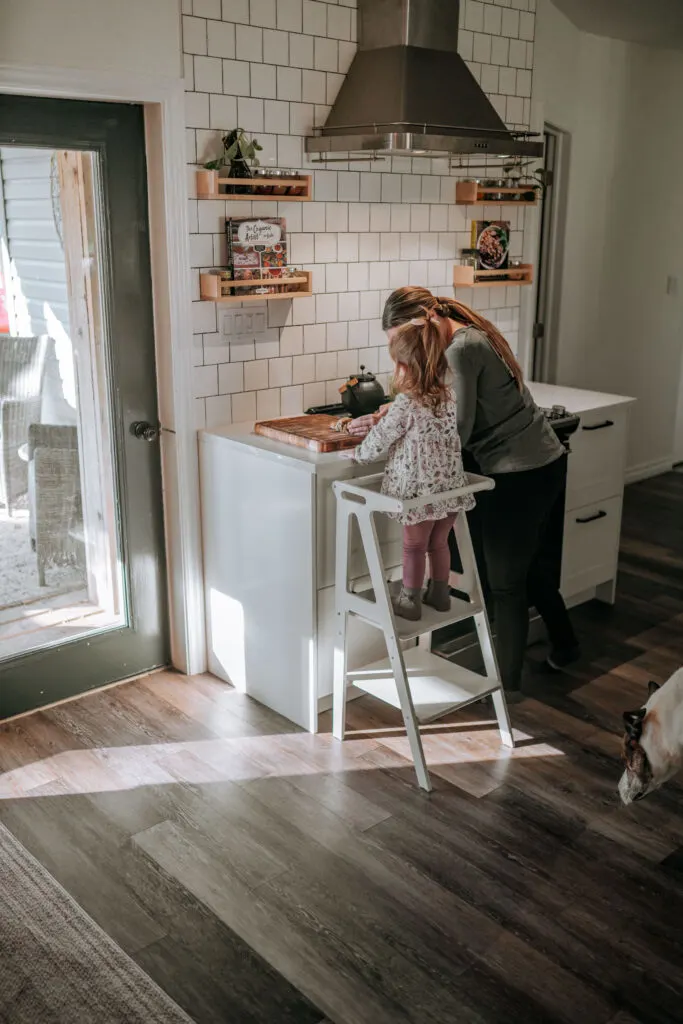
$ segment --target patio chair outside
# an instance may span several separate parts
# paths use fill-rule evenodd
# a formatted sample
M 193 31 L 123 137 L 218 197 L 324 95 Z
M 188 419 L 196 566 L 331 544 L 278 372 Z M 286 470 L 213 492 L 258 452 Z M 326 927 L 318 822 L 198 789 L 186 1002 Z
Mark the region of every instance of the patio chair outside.
M 41 394 L 49 339 L 48 335 L 23 337 L 1 334 L 0 339 L 0 503 L 4 504 L 10 517 L 17 499 L 28 490 L 28 464 L 19 451 L 28 441 L 29 426 L 33 423 L 39 423 L 41 416 Z

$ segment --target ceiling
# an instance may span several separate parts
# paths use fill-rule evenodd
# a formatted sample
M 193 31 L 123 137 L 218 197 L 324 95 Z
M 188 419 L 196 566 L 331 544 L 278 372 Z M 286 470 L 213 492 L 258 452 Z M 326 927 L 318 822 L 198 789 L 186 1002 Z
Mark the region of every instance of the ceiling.
M 651 46 L 674 48 L 683 48 L 683 0 L 552 0 L 555 6 L 583 31 Z

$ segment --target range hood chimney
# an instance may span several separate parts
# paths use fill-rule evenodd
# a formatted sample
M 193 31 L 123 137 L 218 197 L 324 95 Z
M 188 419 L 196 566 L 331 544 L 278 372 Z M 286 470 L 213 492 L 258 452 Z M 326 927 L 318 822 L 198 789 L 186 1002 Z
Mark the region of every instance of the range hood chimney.
M 359 48 L 321 133 L 305 140 L 308 153 L 371 152 L 388 155 L 467 154 L 534 157 L 543 155 L 543 144 L 530 132 L 510 132 L 457 51 L 460 0 L 358 0 Z

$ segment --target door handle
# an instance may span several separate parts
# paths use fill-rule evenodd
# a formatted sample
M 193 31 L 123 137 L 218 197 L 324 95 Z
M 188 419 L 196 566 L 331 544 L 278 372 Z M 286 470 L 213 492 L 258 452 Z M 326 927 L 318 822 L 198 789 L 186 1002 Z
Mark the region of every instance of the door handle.
M 576 517 L 576 523 L 580 524 L 584 524 L 601 519 L 607 516 L 607 513 L 603 510 L 599 510 L 596 514 L 586 517 Z
M 584 425 L 582 429 L 586 431 L 592 431 L 602 429 L 613 426 L 614 422 L 610 420 L 604 420 L 606 421 L 597 424 L 585 426 Z
M 130 429 L 131 434 L 138 439 L 150 442 L 156 441 L 159 437 L 159 427 L 152 424 L 146 421 L 136 421 L 131 424 Z

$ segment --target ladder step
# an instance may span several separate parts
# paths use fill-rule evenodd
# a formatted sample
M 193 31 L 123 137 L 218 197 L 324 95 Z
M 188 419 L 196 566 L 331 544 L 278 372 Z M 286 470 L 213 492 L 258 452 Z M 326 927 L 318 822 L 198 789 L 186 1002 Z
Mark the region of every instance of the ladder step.
M 470 618 L 481 611 L 481 606 L 452 596 L 451 601 L 451 607 L 449 612 L 439 612 L 427 605 L 423 605 L 421 619 L 415 622 L 395 617 L 397 638 L 403 641 L 415 639 L 425 634 Z M 352 607 L 348 608 L 365 621 L 379 628 L 383 628 L 383 622 L 378 621 L 382 614 L 382 608 L 378 605 L 374 605 L 374 592 L 371 588 L 351 596 L 365 600 L 373 603 L 373 607 L 364 612 Z M 377 618 L 369 617 L 374 609 L 377 613 Z M 353 602 L 349 601 L 350 607 Z
M 423 723 L 432 721 L 450 712 L 482 698 L 499 689 L 501 685 L 499 681 L 468 670 L 421 648 L 414 648 L 404 652 L 404 658 L 409 685 L 418 720 Z M 387 658 L 347 673 L 348 680 L 361 690 L 399 709 L 400 704 L 389 659 Z

